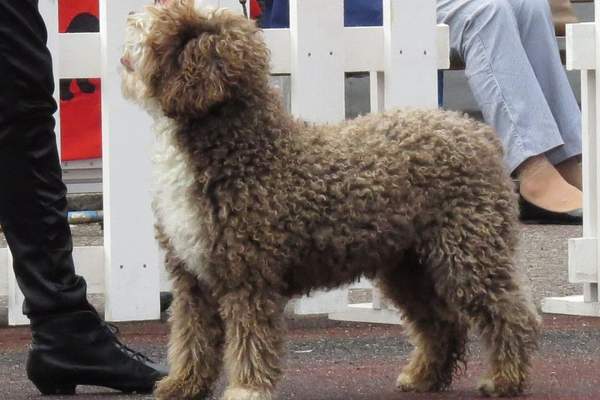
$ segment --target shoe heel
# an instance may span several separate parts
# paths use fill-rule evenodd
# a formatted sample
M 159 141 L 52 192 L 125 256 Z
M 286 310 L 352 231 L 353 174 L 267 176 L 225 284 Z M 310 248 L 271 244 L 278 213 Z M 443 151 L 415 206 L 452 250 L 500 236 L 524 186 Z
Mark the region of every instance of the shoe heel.
M 34 382 L 34 384 L 40 392 L 44 395 L 75 395 L 76 384 L 63 384 L 43 382 Z

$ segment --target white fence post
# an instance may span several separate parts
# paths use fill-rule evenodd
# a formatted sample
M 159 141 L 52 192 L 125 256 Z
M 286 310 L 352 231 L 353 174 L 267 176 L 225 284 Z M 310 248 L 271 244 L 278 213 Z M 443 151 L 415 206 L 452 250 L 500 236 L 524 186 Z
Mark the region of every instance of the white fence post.
M 24 296 L 17 284 L 13 268 L 12 269 L 13 259 L 11 253 L 7 251 L 8 279 L 8 325 L 25 325 L 29 324 L 29 319 L 23 314 L 22 309 L 24 300 Z
M 569 239 L 569 282 L 583 284 L 583 295 L 562 297 L 545 298 L 542 302 L 543 312 L 579 315 L 600 316 L 600 306 L 598 288 L 598 283 L 600 276 L 600 240 L 599 236 L 600 222 L 600 158 L 600 141 L 597 136 L 600 129 L 598 116 L 600 104 L 597 100 L 597 94 L 600 89 L 600 82 L 597 78 L 597 70 L 600 65 L 600 31 L 595 23 L 567 24 L 567 69 L 581 70 L 582 82 L 581 100 L 582 106 L 583 170 L 583 238 Z M 596 22 L 600 17 L 600 0 L 595 1 Z
M 293 114 L 308 121 L 320 123 L 339 122 L 345 118 L 344 51 L 344 0 L 290 0 L 291 73 L 292 109 Z
M 437 107 L 438 98 L 437 71 L 439 66 L 438 47 L 438 28 L 436 24 L 436 11 L 435 0 L 383 0 L 384 73 L 370 71 L 371 111 L 375 112 L 401 107 L 424 107 L 433 108 Z M 400 323 L 401 319 L 396 310 L 390 310 L 384 306 L 385 302 L 378 288 L 372 287 L 372 303 L 352 305 L 342 312 L 330 313 L 330 319 L 361 321 L 365 322 Z
M 596 70 L 590 70 L 582 72 L 582 115 L 583 145 L 584 153 L 582 159 L 584 194 L 584 208 L 583 238 L 594 238 L 590 241 L 596 246 L 590 248 L 591 252 L 579 252 L 590 258 L 593 264 L 597 266 L 596 271 L 592 271 L 592 275 L 596 274 L 596 283 L 585 282 L 583 286 L 585 303 L 598 302 L 598 286 L 597 282 L 598 274 L 598 246 L 600 242 L 598 238 L 598 218 L 599 214 L 598 191 L 600 184 L 598 172 L 599 163 L 598 157 L 600 146 L 597 135 L 598 127 L 596 117 L 598 113 L 597 95 L 600 83 L 596 79 Z
M 438 30 L 436 25 L 435 0 L 383 0 L 383 32 L 384 74 L 370 68 L 371 110 L 375 112 L 402 106 L 437 107 Z M 327 55 L 327 47 L 337 47 L 346 53 L 354 43 L 344 42 L 343 4 L 340 0 L 326 3 L 331 9 L 323 10 L 323 4 L 306 4 L 306 0 L 290 2 L 290 16 L 292 91 L 292 112 L 300 117 L 317 122 L 340 121 L 344 115 L 344 64 L 335 60 L 312 58 L 311 50 L 317 47 L 323 55 Z M 303 298 L 296 305 L 296 313 L 329 312 L 331 318 L 338 319 L 398 323 L 401 319 L 395 311 L 383 310 L 379 306 L 381 297 L 378 289 L 373 288 L 373 305 L 363 304 L 348 309 L 348 293 L 346 289 L 336 290 L 309 298 Z M 328 80 L 332 84 L 339 81 L 341 87 L 323 86 Z M 327 66 L 324 74 L 314 67 L 319 65 Z M 327 35 L 322 32 L 319 27 L 327 27 Z M 368 30 L 355 30 L 364 35 Z M 312 14 L 318 10 L 318 17 Z M 310 62 L 319 62 L 313 66 Z M 381 93 L 382 87 L 386 93 Z
M 590 160 L 590 167 L 594 168 L 594 173 L 589 174 L 590 178 L 589 180 L 593 185 L 586 194 L 589 208 L 593 208 L 592 216 L 593 220 L 588 219 L 588 224 L 593 231 L 596 238 L 596 282 L 584 283 L 584 302 L 591 302 L 596 304 L 596 315 L 600 316 L 599 290 L 600 270 L 600 264 L 597 259 L 600 248 L 599 226 L 600 206 L 599 200 L 600 182 L 600 174 L 598 170 L 600 167 L 600 162 L 598 158 L 600 154 L 600 142 L 597 135 L 600 131 L 600 120 L 598 116 L 600 113 L 600 103 L 597 98 L 597 94 L 600 93 L 600 81 L 597 77 L 597 71 L 600 64 L 600 0 L 595 0 L 595 46 L 596 50 L 595 55 L 596 67 L 594 71 L 593 78 L 589 83 L 590 85 L 596 83 L 593 87 L 593 103 L 589 105 L 593 107 L 592 115 L 590 114 L 592 124 L 588 134 L 594 137 L 593 146 L 586 152 Z
M 383 10 L 385 73 L 385 110 L 397 107 L 437 107 L 438 96 L 437 77 L 436 11 L 435 0 L 383 0 Z
M 317 123 L 341 122 L 345 117 L 344 50 L 344 0 L 290 0 L 290 20 L 291 94 L 291 108 L 293 114 L 305 120 Z M 296 314 L 311 314 L 332 312 L 344 309 L 347 303 L 347 289 L 337 289 L 325 292 L 319 291 L 308 297 L 304 297 L 296 303 L 295 310 Z
M 54 97 L 57 103 L 58 109 L 54 116 L 56 123 L 55 130 L 58 150 L 60 155 L 61 148 L 60 121 L 60 115 L 59 80 L 59 76 L 56 72 L 60 67 L 59 45 L 58 14 L 58 4 L 59 0 L 45 0 L 38 3 L 38 8 L 44 20 L 48 34 L 47 46 L 52 56 L 52 63 L 54 74 L 54 80 L 55 84 Z
M 377 71 L 370 71 L 369 75 L 370 81 L 370 112 L 376 113 L 384 111 L 384 95 L 385 91 L 384 80 L 384 76 L 383 72 Z
M 112 321 L 124 321 L 158 319 L 160 315 L 159 282 L 159 264 L 158 249 L 154 237 L 151 207 L 151 148 L 153 140 L 150 117 L 137 106 L 125 100 L 121 94 L 120 79 L 118 72 L 119 61 L 121 56 L 127 17 L 130 11 L 138 11 L 149 2 L 141 0 L 100 0 L 100 29 L 102 56 L 102 115 L 104 222 L 105 274 L 105 319 Z

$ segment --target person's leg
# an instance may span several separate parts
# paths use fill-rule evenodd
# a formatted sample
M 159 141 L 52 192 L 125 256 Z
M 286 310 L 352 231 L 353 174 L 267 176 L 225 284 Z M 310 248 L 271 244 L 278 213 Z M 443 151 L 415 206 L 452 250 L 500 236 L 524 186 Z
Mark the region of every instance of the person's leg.
M 452 51 L 457 52 L 465 61 L 467 77 L 474 96 L 482 111 L 486 121 L 495 128 L 504 146 L 506 163 L 510 171 L 522 172 L 528 168 L 526 161 L 545 154 L 564 144 L 549 106 L 521 42 L 516 17 L 510 4 L 505 0 L 437 0 L 438 21 L 450 25 L 450 39 Z M 527 193 L 528 181 L 522 189 L 524 197 L 545 209 L 562 212 L 581 207 L 581 193 L 565 181 L 555 169 L 551 168 L 546 175 L 545 190 L 534 189 Z
M 14 261 L 14 268 L 17 281 L 25 296 L 24 312 L 31 318 L 64 312 L 90 309 L 86 296 L 86 285 L 84 280 L 75 274 L 71 254 L 72 246 L 66 207 L 66 190 L 62 180 L 56 145 L 53 114 L 57 107 L 52 96 L 54 88 L 51 57 L 46 47 L 46 31 L 35 2 L 30 0 L 14 1 L 0 0 L 0 108 L 0 206 L 0 218 Z
M 57 107 L 52 97 L 53 85 L 51 58 L 46 46 L 46 31 L 35 0 L 0 0 L 0 125 L 0 220 L 14 259 L 14 268 L 18 283 L 25 296 L 24 312 L 31 320 L 32 344 L 27 363 L 27 375 L 43 394 L 74 393 L 78 384 L 106 386 L 125 391 L 151 391 L 156 381 L 165 375 L 165 371 L 121 344 L 110 329 L 87 302 L 85 281 L 75 274 L 71 252 L 72 244 L 66 209 L 66 189 L 61 179 L 61 171 L 55 140 L 53 114 Z
M 582 151 L 581 124 L 581 115 L 580 110 L 560 59 L 558 46 L 555 38 L 551 11 L 547 0 L 507 0 L 511 5 L 515 13 L 522 43 L 535 74 L 559 129 L 564 145 L 549 151 L 546 155 L 550 162 L 556 166 L 558 170 L 569 183 L 581 189 L 581 166 L 578 159 Z
M 452 51 L 458 52 L 465 62 L 465 72 L 475 98 L 487 122 L 494 126 L 504 145 L 506 153 L 505 157 L 509 170 L 513 171 L 527 158 L 544 153 L 563 144 L 559 131 L 521 42 L 514 13 L 505 0 L 437 0 L 438 21 L 450 25 L 450 38 Z

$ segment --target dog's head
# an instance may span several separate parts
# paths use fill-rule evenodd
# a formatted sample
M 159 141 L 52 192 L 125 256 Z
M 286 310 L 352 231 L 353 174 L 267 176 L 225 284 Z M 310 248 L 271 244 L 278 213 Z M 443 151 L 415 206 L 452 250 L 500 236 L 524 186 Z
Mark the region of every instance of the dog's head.
M 269 52 L 259 31 L 254 22 L 225 10 L 203 11 L 195 7 L 193 0 L 175 0 L 164 6 L 148 6 L 144 13 L 129 15 L 126 40 L 122 62 L 124 66 L 122 76 L 124 95 L 151 110 L 159 109 L 166 115 L 173 118 L 192 118 L 201 116 L 214 107 L 234 99 L 242 99 L 255 93 L 267 84 L 269 71 Z

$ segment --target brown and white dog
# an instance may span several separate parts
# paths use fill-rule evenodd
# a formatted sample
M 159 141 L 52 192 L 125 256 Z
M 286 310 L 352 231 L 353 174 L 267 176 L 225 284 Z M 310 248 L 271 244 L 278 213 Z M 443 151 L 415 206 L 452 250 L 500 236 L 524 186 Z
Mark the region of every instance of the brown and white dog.
M 156 119 L 156 190 L 154 204 L 158 237 L 167 254 L 166 263 L 173 280 L 172 329 L 169 348 L 170 375 L 158 384 L 156 395 L 159 399 L 200 399 L 208 394 L 224 364 L 229 381 L 224 400 L 269 400 L 281 374 L 284 307 L 289 298 L 315 289 L 332 288 L 367 275 L 404 314 L 416 350 L 396 382 L 401 391 L 438 391 L 447 388 L 464 359 L 467 331 L 471 324 L 480 330 L 490 351 L 491 371 L 480 387 L 482 394 L 506 396 L 523 392 L 539 326 L 539 317 L 521 282 L 513 258 L 516 241 L 516 210 L 512 184 L 503 166 L 501 147 L 490 127 L 457 114 L 435 110 L 400 110 L 363 117 L 337 125 L 315 126 L 292 119 L 282 108 L 280 97 L 269 87 L 269 52 L 255 23 L 222 10 L 204 11 L 194 8 L 193 1 L 177 0 L 166 6 L 149 6 L 144 13 L 130 16 L 123 60 L 123 87 L 125 95 L 142 105 Z

